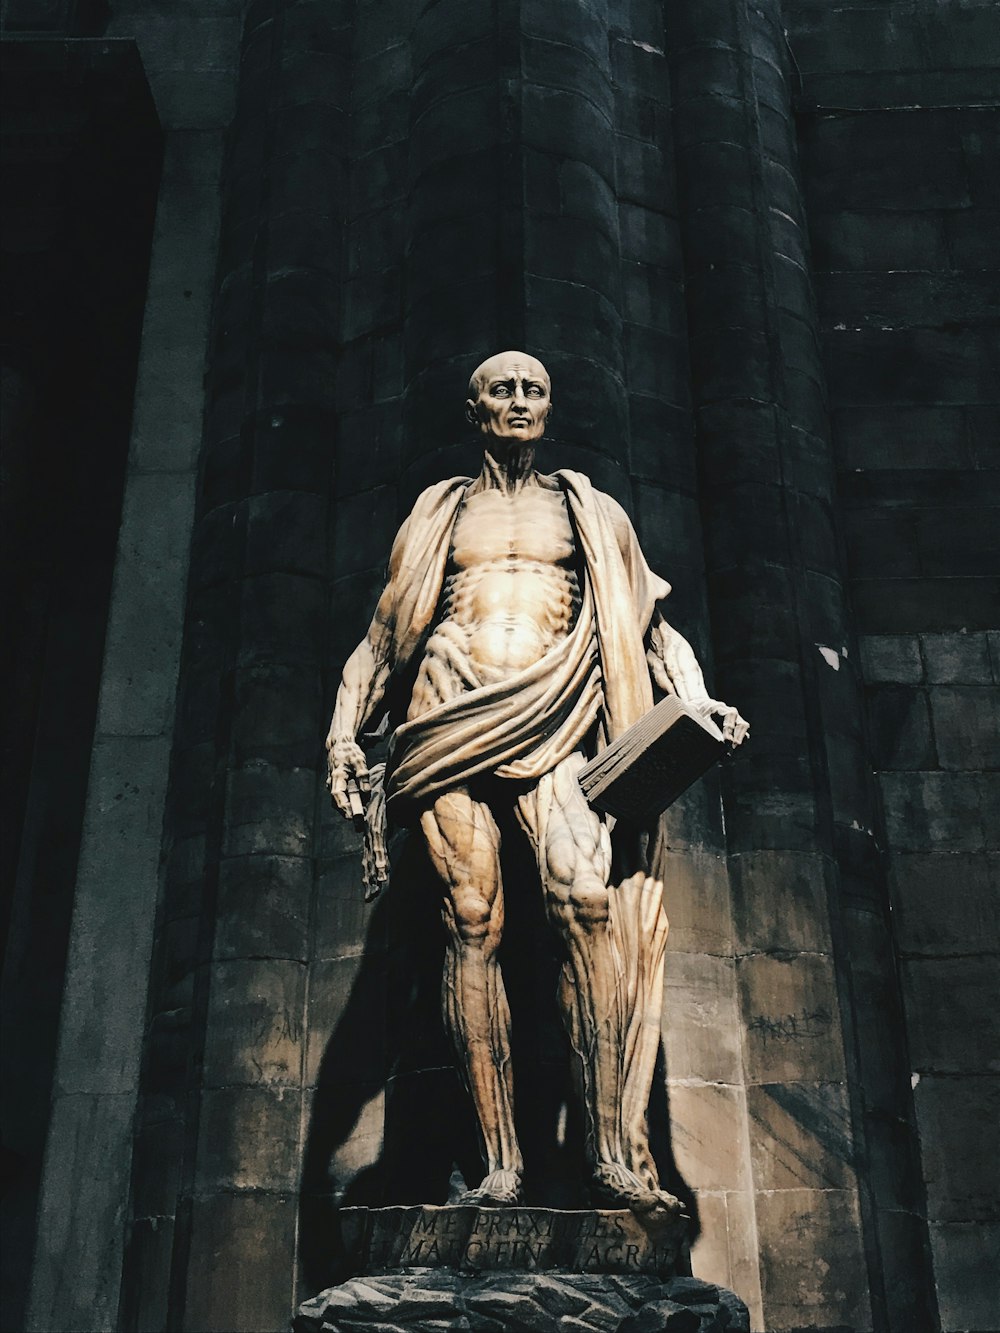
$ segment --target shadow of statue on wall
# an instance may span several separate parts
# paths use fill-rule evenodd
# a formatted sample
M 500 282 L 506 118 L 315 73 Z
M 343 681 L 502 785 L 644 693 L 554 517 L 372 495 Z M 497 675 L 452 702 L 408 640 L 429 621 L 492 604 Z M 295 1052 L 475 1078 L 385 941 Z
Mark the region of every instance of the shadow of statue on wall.
M 441 890 L 419 836 L 399 833 L 394 840 L 392 881 L 372 906 L 364 953 L 344 1010 L 329 1039 L 319 1069 L 304 1156 L 300 1192 L 300 1263 L 304 1290 L 315 1292 L 347 1276 L 336 1217 L 340 1207 L 446 1203 L 481 1176 L 482 1166 L 473 1104 L 463 1086 L 440 1012 L 445 937 L 440 917 Z M 557 980 L 563 960 L 559 938 L 548 927 L 534 859 L 510 811 L 499 811 L 506 917 L 500 961 L 511 1011 L 516 1126 L 525 1162 L 525 1201 L 537 1206 L 567 1209 L 588 1207 L 582 1116 L 574 1089 L 570 1046 L 557 1011 Z M 692 1243 L 699 1232 L 696 1200 L 679 1172 L 672 1152 L 665 1058 L 661 1041 L 649 1110 L 650 1141 L 662 1185 L 682 1200 L 692 1221 Z M 382 1133 L 359 1130 L 361 1117 L 373 1102 Z

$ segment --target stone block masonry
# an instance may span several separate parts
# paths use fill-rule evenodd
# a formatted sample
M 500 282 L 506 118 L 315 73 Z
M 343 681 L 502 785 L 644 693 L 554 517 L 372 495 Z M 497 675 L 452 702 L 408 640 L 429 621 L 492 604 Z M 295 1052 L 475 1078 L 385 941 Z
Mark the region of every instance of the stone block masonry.
M 1000 1261 L 1000 1182 L 995 1161 L 982 1159 L 977 1146 L 993 1138 L 997 1111 L 993 990 L 1000 960 L 998 851 L 995 834 L 1000 818 L 1000 675 L 994 647 L 999 619 L 1000 452 L 998 268 L 995 244 L 1000 31 L 992 5 L 840 6 L 796 0 L 785 7 L 801 77 L 800 143 L 824 356 L 829 375 L 832 436 L 851 596 L 860 638 L 870 762 L 879 785 L 896 961 L 903 982 L 900 1011 L 915 1112 L 893 1126 L 919 1146 L 926 1197 L 880 1188 L 879 1208 L 900 1232 L 905 1217 L 926 1211 L 941 1329 L 989 1329 L 998 1321 L 994 1274 Z

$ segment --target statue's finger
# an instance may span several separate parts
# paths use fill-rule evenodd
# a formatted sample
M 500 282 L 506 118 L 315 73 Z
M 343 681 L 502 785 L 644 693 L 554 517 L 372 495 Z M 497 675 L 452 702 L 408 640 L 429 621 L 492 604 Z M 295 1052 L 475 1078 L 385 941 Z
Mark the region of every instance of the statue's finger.
M 341 770 L 332 775 L 331 784 L 331 796 L 335 806 L 341 814 L 350 817 L 350 810 L 346 790 L 346 780 Z

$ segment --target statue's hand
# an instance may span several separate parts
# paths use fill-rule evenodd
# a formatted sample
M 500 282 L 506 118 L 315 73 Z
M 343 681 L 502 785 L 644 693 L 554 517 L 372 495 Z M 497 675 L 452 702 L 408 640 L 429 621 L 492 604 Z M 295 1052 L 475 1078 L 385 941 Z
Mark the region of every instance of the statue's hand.
M 373 765 L 370 772 L 371 795 L 366 814 L 365 833 L 362 864 L 365 889 L 365 901 L 371 901 L 379 894 L 389 878 L 389 863 L 387 843 L 386 812 L 386 801 L 384 785 L 385 763 Z
M 354 784 L 362 798 L 366 798 L 370 792 L 369 772 L 364 752 L 352 736 L 331 737 L 327 741 L 328 771 L 327 785 L 334 805 L 346 818 L 353 818 L 358 812 L 351 807 L 350 788 Z
M 740 745 L 749 734 L 749 723 L 741 716 L 736 708 L 718 700 L 704 699 L 693 704 L 704 716 L 721 718 L 721 726 L 724 739 L 735 747 Z

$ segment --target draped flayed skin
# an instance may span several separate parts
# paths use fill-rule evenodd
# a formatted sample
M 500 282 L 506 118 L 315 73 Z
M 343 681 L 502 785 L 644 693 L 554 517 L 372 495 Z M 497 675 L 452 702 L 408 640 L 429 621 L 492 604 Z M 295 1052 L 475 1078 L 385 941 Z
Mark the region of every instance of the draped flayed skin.
M 599 715 L 603 702 L 591 593 L 587 587 L 577 620 L 570 634 L 528 668 L 504 680 L 463 691 L 414 720 L 401 725 L 394 734 L 387 773 L 389 811 L 393 817 L 400 806 L 422 804 L 440 792 L 462 785 L 478 774 L 489 773 L 498 777 L 536 781 L 583 744 Z
M 563 489 L 584 565 L 583 600 L 573 631 L 532 666 L 505 680 L 469 688 L 396 729 L 386 776 L 389 817 L 407 823 L 409 812 L 444 791 L 483 773 L 535 781 L 587 741 L 593 751 L 615 738 L 653 705 L 644 639 L 655 605 L 671 588 L 648 567 L 629 523 L 616 522 L 610 502 L 580 473 L 561 471 L 546 481 Z M 413 530 L 421 535 L 419 550 L 403 550 L 392 632 L 393 669 L 405 665 L 424 641 L 443 587 L 452 528 L 470 481 L 455 478 L 423 493 L 415 506 Z

